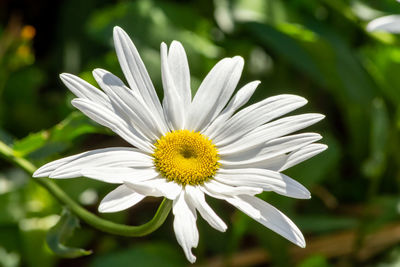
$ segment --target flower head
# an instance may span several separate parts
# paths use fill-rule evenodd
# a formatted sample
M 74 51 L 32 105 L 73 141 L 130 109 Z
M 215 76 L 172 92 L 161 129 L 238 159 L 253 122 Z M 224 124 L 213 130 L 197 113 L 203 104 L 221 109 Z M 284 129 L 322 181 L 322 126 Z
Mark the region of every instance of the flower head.
M 250 82 L 233 94 L 239 80 L 244 64 L 242 57 L 226 58 L 217 63 L 201 84 L 195 96 L 191 96 L 189 67 L 184 49 L 179 42 L 174 41 L 168 49 L 165 43 L 161 44 L 162 79 L 164 90 L 164 98 L 161 104 L 145 67 L 134 45 L 126 33 L 120 27 L 114 27 L 114 42 L 120 64 L 129 86 L 112 74 L 102 69 L 93 70 L 93 74 L 102 91 L 72 74 L 62 74 L 61 79 L 77 97 L 71 103 L 96 122 L 109 128 L 132 145 L 132 147 L 118 147 L 93 150 L 51 162 L 43 166 L 35 172 L 34 177 L 71 178 L 83 176 L 109 183 L 120 184 L 117 188 L 104 197 L 99 206 L 100 212 L 117 212 L 133 206 L 147 196 L 164 197 L 173 200 L 174 230 L 178 241 L 190 262 L 194 262 L 196 258 L 192 253 L 192 248 L 197 246 L 199 237 L 196 225 L 197 212 L 216 230 L 225 231 L 227 226 L 206 202 L 205 195 L 226 201 L 262 224 L 301 247 L 305 246 L 304 237 L 292 221 L 274 207 L 255 196 L 263 191 L 270 191 L 293 198 L 306 199 L 310 197 L 309 191 L 299 183 L 281 172 L 325 150 L 326 145 L 314 143 L 322 137 L 315 133 L 293 133 L 321 120 L 325 116 L 318 114 L 307 114 L 278 118 L 308 103 L 304 98 L 293 95 L 280 95 L 269 98 L 240 110 L 247 102 L 259 84 L 259 81 Z

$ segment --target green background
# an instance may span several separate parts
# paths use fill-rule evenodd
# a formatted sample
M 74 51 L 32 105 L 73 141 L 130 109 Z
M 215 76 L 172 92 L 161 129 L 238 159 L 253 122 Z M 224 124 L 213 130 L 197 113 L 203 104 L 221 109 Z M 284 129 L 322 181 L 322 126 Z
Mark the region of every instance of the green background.
M 59 73 L 66 72 L 75 74 L 94 84 L 91 69 L 104 68 L 123 78 L 112 43 L 112 27 L 121 26 L 133 39 L 145 63 L 158 92 L 162 98 L 159 47 L 161 42 L 182 41 L 188 55 L 194 94 L 201 81 L 216 62 L 223 57 L 241 55 L 245 60 L 245 68 L 239 86 L 256 79 L 262 82 L 250 102 L 254 103 L 269 96 L 284 93 L 301 95 L 309 100 L 309 104 L 294 113 L 318 112 L 327 115 L 324 120 L 308 129 L 322 134 L 329 149 L 312 159 L 284 172 L 306 186 L 314 197 L 309 200 L 294 200 L 271 193 L 263 193 L 261 197 L 274 205 L 290 217 L 306 236 L 307 249 L 300 249 L 223 202 L 209 199 L 210 204 L 228 225 L 227 233 L 216 232 L 199 217 L 200 243 L 195 252 L 198 259 L 196 264 L 204 266 L 398 266 L 400 262 L 400 134 L 400 36 L 383 33 L 369 34 L 364 29 L 368 21 L 380 16 L 400 13 L 400 3 L 393 0 L 348 1 L 342 0 L 260 0 L 170 1 L 96 1 L 92 0 L 48 1 L 6 1 L 0 2 L 0 139 L 12 147 L 18 156 L 25 157 L 39 166 L 54 159 L 95 148 L 126 145 L 122 140 L 74 110 L 70 103 L 73 96 L 58 78 Z M 92 255 L 69 259 L 54 254 L 46 244 L 46 233 L 57 221 L 63 207 L 21 170 L 1 159 L 0 164 L 0 266 L 91 266 L 189 266 L 174 236 L 171 215 L 162 227 L 150 235 L 142 238 L 119 237 L 100 232 L 83 223 L 67 241 L 65 245 L 92 250 Z M 56 182 L 72 197 L 95 214 L 99 201 L 114 186 L 82 178 Z M 143 203 L 127 211 L 100 216 L 122 223 L 134 225 L 144 223 L 152 217 L 161 199 L 147 198 Z

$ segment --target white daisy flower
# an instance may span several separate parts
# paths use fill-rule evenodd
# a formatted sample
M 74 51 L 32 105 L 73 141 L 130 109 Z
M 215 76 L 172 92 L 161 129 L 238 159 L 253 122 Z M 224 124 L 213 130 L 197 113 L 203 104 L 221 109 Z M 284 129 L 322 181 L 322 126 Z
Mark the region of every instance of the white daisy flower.
M 293 133 L 317 122 L 325 117 L 320 114 L 308 114 L 280 117 L 306 104 L 306 99 L 295 95 L 280 95 L 271 97 L 238 111 L 249 99 L 260 82 L 256 81 L 246 84 L 232 96 L 240 78 L 244 63 L 241 57 L 226 58 L 217 63 L 201 84 L 192 100 L 189 69 L 185 50 L 179 42 L 173 41 L 168 50 L 166 43 L 161 44 L 162 79 L 164 90 L 164 98 L 161 104 L 149 76 L 136 48 L 126 33 L 120 27 L 114 27 L 114 41 L 118 59 L 129 86 L 125 85 L 120 79 L 103 69 L 94 69 L 93 74 L 102 91 L 74 75 L 61 73 L 62 82 L 77 96 L 71 103 L 93 120 L 109 128 L 132 145 L 132 147 L 117 147 L 93 150 L 51 162 L 43 166 L 34 173 L 34 177 L 66 178 L 85 177 L 120 185 L 101 200 L 99 212 L 116 212 L 132 207 L 147 196 L 164 197 L 173 201 L 174 229 L 178 243 L 181 245 L 188 260 L 193 263 L 196 259 L 191 250 L 197 246 L 200 237 L 196 224 L 197 212 L 215 229 L 224 232 L 228 227 L 206 202 L 205 195 L 226 201 L 257 221 L 301 247 L 306 246 L 303 235 L 293 222 L 277 209 L 255 196 L 264 191 L 272 191 L 285 196 L 302 199 L 310 199 L 310 192 L 299 183 L 281 172 L 325 150 L 328 146 L 314 143 L 322 138 L 318 133 Z

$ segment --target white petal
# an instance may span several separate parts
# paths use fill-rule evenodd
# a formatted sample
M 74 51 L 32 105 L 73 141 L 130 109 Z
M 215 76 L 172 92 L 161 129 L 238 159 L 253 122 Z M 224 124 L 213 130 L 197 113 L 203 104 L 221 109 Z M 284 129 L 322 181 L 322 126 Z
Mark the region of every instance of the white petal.
M 222 128 L 227 120 L 231 117 L 234 112 L 247 103 L 250 98 L 253 94 L 255 90 L 260 83 L 260 81 L 254 81 L 247 84 L 240 89 L 238 91 L 232 98 L 227 106 L 204 132 L 205 135 L 210 137 L 215 136 L 215 132 Z
M 72 161 L 80 157 L 84 153 L 70 156 L 53 161 L 42 166 L 34 172 L 33 176 L 34 178 L 43 177 L 48 177 L 52 171 L 53 172 L 56 169 L 63 165 Z
M 292 111 L 306 104 L 307 100 L 301 97 L 294 95 L 279 95 L 277 96 L 271 97 L 250 106 L 240 111 L 227 121 L 220 130 L 214 133 L 215 136 L 209 136 L 217 146 L 222 146 L 228 144 L 261 125 Z
M 239 152 L 223 154 L 223 158 L 219 161 L 222 165 L 231 166 L 244 166 L 251 163 L 262 161 L 281 155 L 288 153 L 310 144 L 321 139 L 322 137 L 321 135 L 314 133 L 303 133 L 281 137 L 274 139 L 265 143 L 262 143 L 258 146 L 252 149 L 248 150 L 247 149 Z
M 139 182 L 149 180 L 154 178 L 158 176 L 159 174 L 155 169 L 151 167 L 145 168 L 126 168 L 104 167 L 96 167 L 94 168 L 85 168 L 80 171 L 81 175 L 82 176 L 109 183 L 123 184 L 125 180 L 126 181 Z
M 170 122 L 170 128 L 176 130 L 181 130 L 184 126 L 184 106 L 183 101 L 176 88 L 172 74 L 170 72 L 170 65 L 168 61 L 167 51 L 167 47 L 165 43 L 161 43 L 161 59 L 162 81 L 164 90 L 164 94 L 163 107 L 166 119 Z
M 113 105 L 120 113 L 125 115 L 126 121 L 131 124 L 143 135 L 147 137 L 154 142 L 160 136 L 167 132 L 168 128 L 160 121 L 158 121 L 154 114 L 147 106 L 139 94 L 135 94 L 131 89 L 127 88 L 119 78 L 105 70 L 99 69 L 94 69 L 93 75 L 100 86 L 107 94 L 111 100 Z
M 127 34 L 119 27 L 114 27 L 114 36 L 113 34 L 115 48 L 121 68 L 130 86 L 134 90 L 138 90 L 143 98 L 146 104 L 155 114 L 161 120 L 163 120 L 163 113 L 162 108 L 160 102 L 150 78 L 148 73 L 140 56 L 136 48 L 131 40 Z
M 121 211 L 129 208 L 135 205 L 146 197 L 135 192 L 124 185 L 121 185 L 106 195 L 102 200 L 98 208 L 99 212 L 108 213 Z
M 112 167 L 116 168 L 127 167 L 150 167 L 153 165 L 152 158 L 136 149 L 132 148 L 117 147 L 113 148 L 99 149 L 86 152 L 71 156 L 48 163 L 43 166 L 36 171 L 33 176 L 36 177 L 42 177 L 55 176 L 55 178 L 73 178 L 82 176 L 82 170 L 85 169 L 99 167 Z
M 236 196 L 229 196 L 221 194 L 216 193 L 207 189 L 204 187 L 200 187 L 201 190 L 206 194 L 212 197 L 217 199 L 221 199 L 226 201 L 240 210 L 244 212 L 244 210 L 246 214 L 251 214 L 252 217 L 256 217 L 260 219 L 261 215 L 260 211 L 254 208 L 249 204 Z
M 258 127 L 247 134 L 241 138 L 225 146 L 219 147 L 219 151 L 220 155 L 236 153 L 240 151 L 249 150 L 255 148 L 263 143 L 282 136 L 289 134 L 307 127 L 311 125 L 316 123 L 324 118 L 324 115 L 318 114 L 309 113 L 300 115 L 286 117 L 263 125 Z
M 186 197 L 199 212 L 202 217 L 214 228 L 222 232 L 225 232 L 227 228 L 226 224 L 225 224 L 206 202 L 204 194 L 199 188 L 188 185 L 185 186 Z
M 260 168 L 267 169 L 275 171 L 283 171 L 310 158 L 322 152 L 327 149 L 327 146 L 323 144 L 310 144 L 292 152 L 288 154 L 285 154 L 264 160 L 250 163 L 241 165 L 242 166 L 236 165 L 224 166 L 224 168 L 233 168 L 231 169 L 240 168 Z
M 183 249 L 186 256 L 188 260 L 192 263 L 196 262 L 196 258 L 193 254 L 191 250 L 193 247 L 196 248 L 199 240 L 199 236 L 196 224 L 196 219 L 195 210 L 192 209 L 187 205 L 184 192 L 182 191 L 178 198 L 173 202 L 173 208 L 174 220 L 173 225 L 175 234 L 178 242 Z
M 212 122 L 225 106 L 229 100 L 240 78 L 244 63 L 243 59 L 240 57 L 235 57 L 233 58 L 226 58 L 217 63 L 213 69 L 208 74 L 200 86 L 194 98 L 187 116 L 186 124 L 186 128 L 195 131 L 200 131 L 205 128 L 208 124 Z
M 264 201 L 256 197 L 248 196 L 240 196 L 240 198 L 248 203 L 256 209 L 261 212 L 261 218 L 252 218 L 260 223 L 275 232 L 297 245 L 304 248 L 306 244 L 303 236 L 301 232 L 295 224 L 285 215 L 277 209 L 271 205 Z
M 186 54 L 184 49 L 181 43 L 177 41 L 173 41 L 170 46 L 168 54 L 168 63 L 171 75 L 175 85 L 177 91 L 182 100 L 185 112 L 188 109 L 191 102 L 190 74 L 188 62 Z
M 143 137 L 133 128 L 129 125 L 115 113 L 91 101 L 86 99 L 79 98 L 72 100 L 72 105 L 79 109 L 81 111 L 87 116 L 98 123 L 109 128 L 132 145 L 137 147 L 149 153 L 153 151 L 151 143 L 145 141 Z
M 328 146 L 323 144 L 311 144 L 293 153 L 289 154 L 285 163 L 282 167 L 280 167 L 279 171 L 283 171 L 306 160 L 324 151 L 328 148 Z
M 157 178 L 140 182 L 129 180 L 124 181 L 125 185 L 137 192 L 144 195 L 148 196 L 161 197 L 165 197 L 174 200 L 179 195 L 182 190 L 182 187 L 176 183 L 167 181 L 165 178 L 159 177 L 161 178 Z
M 76 76 L 68 73 L 64 73 L 59 76 L 63 82 L 76 96 L 80 98 L 84 98 L 103 105 L 108 108 L 112 110 L 111 102 L 110 101 L 106 94 L 105 94 L 100 90 L 87 82 Z
M 390 16 L 386 16 L 375 19 L 368 23 L 367 28 L 366 26 L 367 31 L 371 32 L 378 31 L 393 33 L 400 33 L 400 15 L 388 15 Z
M 248 186 L 230 186 L 219 182 L 213 179 L 208 181 L 203 184 L 203 187 L 207 189 L 207 190 L 216 194 L 222 195 L 233 196 L 246 194 L 251 195 L 255 195 L 260 193 L 263 191 L 261 188 L 257 188 Z
M 245 169 L 220 169 L 215 177 L 215 180 L 228 185 L 233 186 L 248 186 L 252 187 L 261 188 L 265 191 L 272 191 L 285 196 L 302 199 L 307 199 L 311 197 L 309 191 L 302 185 L 296 181 L 289 177 L 281 173 L 269 170 L 252 168 Z

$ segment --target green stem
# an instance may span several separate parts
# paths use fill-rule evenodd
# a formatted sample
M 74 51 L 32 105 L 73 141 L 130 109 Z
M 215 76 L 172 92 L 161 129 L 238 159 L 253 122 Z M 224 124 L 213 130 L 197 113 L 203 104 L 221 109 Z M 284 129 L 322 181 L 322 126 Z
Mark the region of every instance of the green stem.
M 59 202 L 65 204 L 75 215 L 88 224 L 95 228 L 108 233 L 125 236 L 143 236 L 149 234 L 159 228 L 163 224 L 171 209 L 173 201 L 165 199 L 162 202 L 153 218 L 148 222 L 139 226 L 131 226 L 115 223 L 101 218 L 90 212 L 81 206 L 67 195 L 57 184 L 50 180 L 43 178 L 35 178 L 34 180 L 49 191 Z M 30 175 L 32 175 L 37 168 L 29 161 L 21 157 L 16 156 L 13 150 L 4 143 L 0 141 L 0 155 L 9 161 L 20 167 Z

